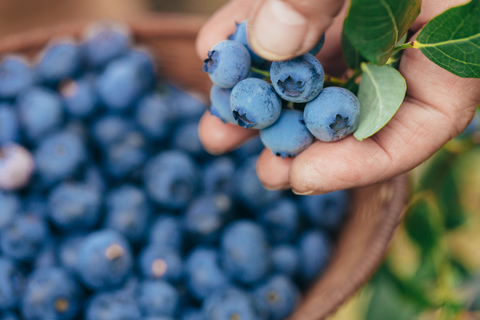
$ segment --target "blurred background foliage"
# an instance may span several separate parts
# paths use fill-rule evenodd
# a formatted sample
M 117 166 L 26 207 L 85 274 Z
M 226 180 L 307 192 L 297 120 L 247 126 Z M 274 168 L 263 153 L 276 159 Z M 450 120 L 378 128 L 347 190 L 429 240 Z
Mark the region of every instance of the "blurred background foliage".
M 412 172 L 411 198 L 403 222 L 392 241 L 387 258 L 368 284 L 333 316 L 328 320 L 411 320 L 480 319 L 480 287 L 480 126 L 477 118 L 463 134 L 451 141 L 434 156 Z M 151 11 L 198 13 L 210 15 L 228 0 L 34 0 L 0 0 L 0 37 L 38 27 L 52 25 L 61 21 L 76 19 L 125 18 Z

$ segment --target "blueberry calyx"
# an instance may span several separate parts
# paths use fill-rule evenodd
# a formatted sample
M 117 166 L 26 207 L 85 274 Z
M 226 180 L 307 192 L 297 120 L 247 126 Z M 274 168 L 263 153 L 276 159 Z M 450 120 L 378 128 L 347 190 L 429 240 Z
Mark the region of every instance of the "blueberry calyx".
M 248 130 L 248 129 L 254 125 L 256 124 L 249 119 L 248 118 L 246 113 L 240 113 L 239 111 L 235 110 L 233 112 L 233 116 L 236 121 L 237 121 L 239 126 L 244 127 Z
M 298 154 L 294 154 L 284 151 L 280 151 L 282 152 L 275 152 L 273 153 L 277 156 L 283 157 L 282 158 L 290 157 L 294 157 Z
M 214 71 L 212 69 L 215 65 L 215 61 L 213 58 L 213 56 L 215 52 L 215 50 L 213 50 L 208 52 L 208 58 L 204 60 L 204 64 L 202 68 L 202 71 L 206 73 L 209 73 L 210 71 Z
M 335 122 L 331 123 L 329 126 L 332 130 L 339 134 L 343 131 L 349 128 L 348 122 L 349 118 L 347 117 L 343 117 L 339 114 L 337 114 L 335 120 Z
M 295 78 L 294 80 L 290 74 L 284 81 L 280 80 L 278 80 L 278 84 L 282 89 L 283 93 L 289 96 L 296 97 L 300 95 L 304 90 L 305 84 L 305 82 L 301 81 L 295 81 Z

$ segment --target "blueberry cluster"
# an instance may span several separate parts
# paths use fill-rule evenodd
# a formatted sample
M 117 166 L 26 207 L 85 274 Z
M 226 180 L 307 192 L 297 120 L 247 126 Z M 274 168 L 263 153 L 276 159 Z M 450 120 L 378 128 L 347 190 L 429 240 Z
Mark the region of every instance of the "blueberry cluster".
M 348 195 L 343 191 L 312 197 L 300 197 L 288 192 L 268 191 L 261 186 L 255 171 L 256 158 L 262 148 L 261 139 L 254 139 L 232 153 L 216 158 L 203 151 L 197 132 L 198 121 L 206 107 L 200 99 L 171 85 L 156 82 L 156 62 L 146 49 L 131 46 L 129 31 L 115 24 L 103 23 L 89 27 L 81 43 L 71 39 L 57 39 L 49 44 L 33 64 L 19 56 L 4 56 L 0 62 L 0 320 L 67 320 L 76 319 L 99 320 L 179 319 L 186 320 L 281 320 L 288 316 L 298 304 L 302 290 L 309 286 L 325 266 L 332 252 L 332 242 L 347 210 Z M 290 117 L 300 124 L 302 116 L 293 110 L 282 112 L 277 123 L 289 125 Z M 264 82 L 254 88 L 267 94 L 264 99 L 277 97 L 271 85 Z M 275 136 L 273 125 L 263 132 L 264 139 Z M 238 117 L 254 121 L 238 107 Z M 219 93 L 214 99 L 224 99 L 222 88 Z
M 296 156 L 314 142 L 315 138 L 326 142 L 337 141 L 354 132 L 357 128 L 360 110 L 360 104 L 356 96 L 348 90 L 340 87 L 330 87 L 323 89 L 325 77 L 324 70 L 321 64 L 315 57 L 324 44 L 325 36 L 321 37 L 316 46 L 308 53 L 287 61 L 275 62 L 266 61 L 253 52 L 248 43 L 246 33 L 246 21 L 238 24 L 235 33 L 226 40 L 219 43 L 213 47 L 204 63 L 203 71 L 208 73 L 214 84 L 211 93 L 211 114 L 220 118 L 223 122 L 237 124 L 246 128 L 260 129 L 260 136 L 263 144 L 275 154 L 284 158 Z

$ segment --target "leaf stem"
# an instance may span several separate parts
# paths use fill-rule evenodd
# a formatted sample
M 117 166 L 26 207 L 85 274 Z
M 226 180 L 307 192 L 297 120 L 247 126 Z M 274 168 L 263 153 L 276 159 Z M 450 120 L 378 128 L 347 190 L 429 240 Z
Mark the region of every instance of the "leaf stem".
M 410 48 L 414 48 L 418 49 L 418 46 L 416 41 L 412 41 L 404 44 L 400 45 L 394 47 L 393 52 L 395 52 L 406 49 Z
M 255 73 L 262 75 L 265 77 L 271 78 L 270 77 L 270 72 L 259 69 L 252 67 L 251 66 L 250 70 Z

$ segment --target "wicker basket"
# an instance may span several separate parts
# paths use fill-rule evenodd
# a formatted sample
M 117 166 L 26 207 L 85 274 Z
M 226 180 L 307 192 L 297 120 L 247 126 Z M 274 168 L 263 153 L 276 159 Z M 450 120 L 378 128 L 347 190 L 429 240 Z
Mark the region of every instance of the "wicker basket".
M 312 320 L 323 319 L 333 312 L 359 289 L 371 276 L 381 262 L 393 233 L 401 218 L 408 194 L 408 180 L 405 174 L 382 183 L 352 190 L 353 204 L 349 218 L 339 237 L 334 255 L 326 270 L 307 294 L 301 305 L 290 318 L 297 320 Z M 160 72 L 162 76 L 187 88 L 191 88 L 207 94 L 212 86 L 208 76 L 200 71 L 201 63 L 195 53 L 195 40 L 198 30 L 205 21 L 204 17 L 186 15 L 156 14 L 133 20 L 125 21 L 130 25 L 135 37 L 135 41 L 149 46 L 154 50 L 160 62 Z M 79 36 L 88 21 L 70 23 L 11 36 L 0 40 L 0 54 L 20 52 L 29 55 L 35 54 L 54 36 Z

